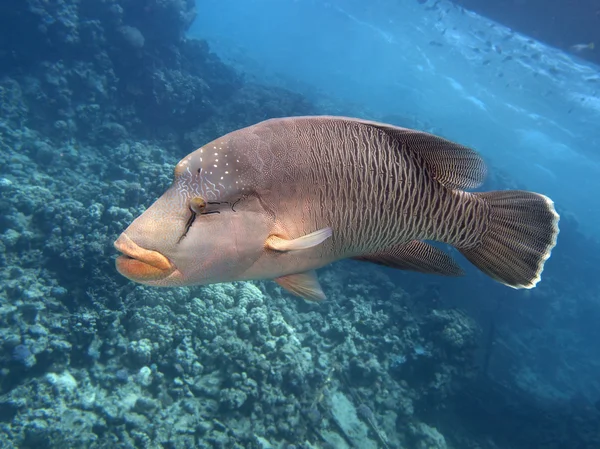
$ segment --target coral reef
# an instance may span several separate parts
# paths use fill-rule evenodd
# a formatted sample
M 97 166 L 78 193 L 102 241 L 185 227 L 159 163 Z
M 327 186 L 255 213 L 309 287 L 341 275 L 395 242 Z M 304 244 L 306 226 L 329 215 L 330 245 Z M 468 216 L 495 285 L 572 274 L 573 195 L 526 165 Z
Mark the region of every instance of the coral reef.
M 0 35 L 3 50 L 0 54 L 0 79 L 4 79 L 0 95 L 7 100 L 16 95 L 22 102 L 6 102 L 15 106 L 2 117 L 12 118 L 27 109 L 27 122 L 51 137 L 68 140 L 73 138 L 100 143 L 123 139 L 131 133 L 147 136 L 164 137 L 171 133 L 181 133 L 182 129 L 200 126 L 206 119 L 215 115 L 221 103 L 231 98 L 242 84 L 240 76 L 220 62 L 203 41 L 185 39 L 185 32 L 195 16 L 195 1 L 174 0 L 78 2 L 66 0 L 51 2 L 36 0 L 10 0 L 0 5 L 2 28 Z

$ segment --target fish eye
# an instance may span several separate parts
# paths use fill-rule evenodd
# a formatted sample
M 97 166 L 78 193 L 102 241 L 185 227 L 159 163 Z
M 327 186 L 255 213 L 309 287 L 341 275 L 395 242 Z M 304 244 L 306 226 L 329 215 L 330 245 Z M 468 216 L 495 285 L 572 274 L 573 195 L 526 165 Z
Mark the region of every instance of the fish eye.
M 180 243 L 186 236 L 195 220 L 198 215 L 205 214 L 206 208 L 206 202 L 203 198 L 199 197 L 194 197 L 190 200 L 189 207 L 190 212 L 191 210 L 191 215 L 186 223 L 184 232 L 179 239 L 177 243 Z
M 206 207 L 206 202 L 203 198 L 199 197 L 193 197 L 190 201 L 189 208 L 196 214 L 201 214 L 205 213 Z

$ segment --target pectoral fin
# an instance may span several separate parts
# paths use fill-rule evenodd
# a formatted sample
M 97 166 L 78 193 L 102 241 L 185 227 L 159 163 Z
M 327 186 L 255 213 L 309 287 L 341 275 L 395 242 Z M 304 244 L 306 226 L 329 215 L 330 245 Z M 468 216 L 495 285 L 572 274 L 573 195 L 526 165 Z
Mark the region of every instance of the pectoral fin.
M 318 302 L 324 300 L 326 297 L 321 287 L 317 278 L 316 272 L 313 270 L 311 271 L 279 277 L 275 280 L 279 285 L 288 291 L 309 301 Z
M 272 250 L 284 252 L 311 248 L 320 244 L 332 235 L 332 229 L 329 227 L 324 228 L 306 235 L 292 240 L 288 240 L 274 235 L 269 236 L 266 241 L 266 247 Z
M 419 240 L 414 240 L 403 244 L 395 246 L 384 251 L 353 258 L 356 260 L 370 262 L 398 269 L 416 271 L 424 273 L 451 276 L 460 276 L 464 274 L 463 270 L 460 267 L 450 256 L 437 248 Z

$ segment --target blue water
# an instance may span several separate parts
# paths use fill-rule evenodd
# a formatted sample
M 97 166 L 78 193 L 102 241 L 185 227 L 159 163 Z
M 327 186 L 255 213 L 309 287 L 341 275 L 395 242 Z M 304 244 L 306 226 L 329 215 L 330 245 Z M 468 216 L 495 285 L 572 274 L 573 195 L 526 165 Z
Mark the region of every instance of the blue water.
M 263 0 L 245 2 L 208 0 L 201 3 L 207 8 L 197 19 L 189 33 L 208 39 L 226 58 L 239 59 L 242 66 L 250 59 L 250 67 L 300 86 L 307 84 L 321 93 L 358 104 L 372 116 L 396 115 L 420 122 L 446 137 L 477 148 L 491 164 L 505 171 L 525 188 L 548 193 L 562 209 L 575 213 L 582 228 L 594 236 L 600 203 L 597 175 L 600 171 L 600 132 L 596 125 L 600 117 L 598 67 L 542 44 L 486 18 L 458 9 L 446 1 L 436 11 L 425 11 L 426 6 L 410 0 L 397 2 L 379 1 L 370 2 L 344 1 L 331 2 L 307 1 L 288 2 Z
M 372 448 L 595 449 L 600 447 L 600 302 L 598 222 L 600 215 L 600 71 L 592 55 L 572 53 L 569 39 L 587 36 L 586 30 L 558 30 L 543 42 L 560 42 L 559 49 L 536 39 L 542 22 L 517 30 L 444 0 L 157 0 L 65 1 L 5 0 L 0 7 L 0 448 Z M 274 117 L 318 114 L 353 116 L 428 131 L 477 149 L 488 163 L 489 176 L 482 190 L 526 188 L 551 196 L 561 217 L 558 243 L 535 290 L 513 290 L 487 278 L 453 249 L 439 244 L 459 261 L 467 275 L 453 279 L 396 270 L 354 261 L 340 261 L 317 272 L 327 299 L 322 305 L 304 302 L 268 280 L 160 290 L 129 282 L 115 271 L 113 240 L 169 187 L 176 162 L 198 147 L 226 133 Z M 586 11 L 566 1 L 562 6 L 575 16 Z

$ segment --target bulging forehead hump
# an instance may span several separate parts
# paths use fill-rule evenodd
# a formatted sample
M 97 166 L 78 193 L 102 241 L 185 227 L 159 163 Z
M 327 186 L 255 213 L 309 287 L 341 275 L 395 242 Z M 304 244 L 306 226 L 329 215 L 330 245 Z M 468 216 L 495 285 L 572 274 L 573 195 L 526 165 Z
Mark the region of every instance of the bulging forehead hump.
M 182 159 L 175 167 L 175 186 L 186 191 L 191 190 L 191 195 L 203 196 L 208 199 L 221 199 L 228 193 L 249 191 L 253 186 L 252 165 L 248 159 L 249 155 L 247 149 L 253 146 L 249 140 L 254 140 L 250 134 L 250 139 L 244 139 L 234 135 L 226 135 L 199 148 Z

